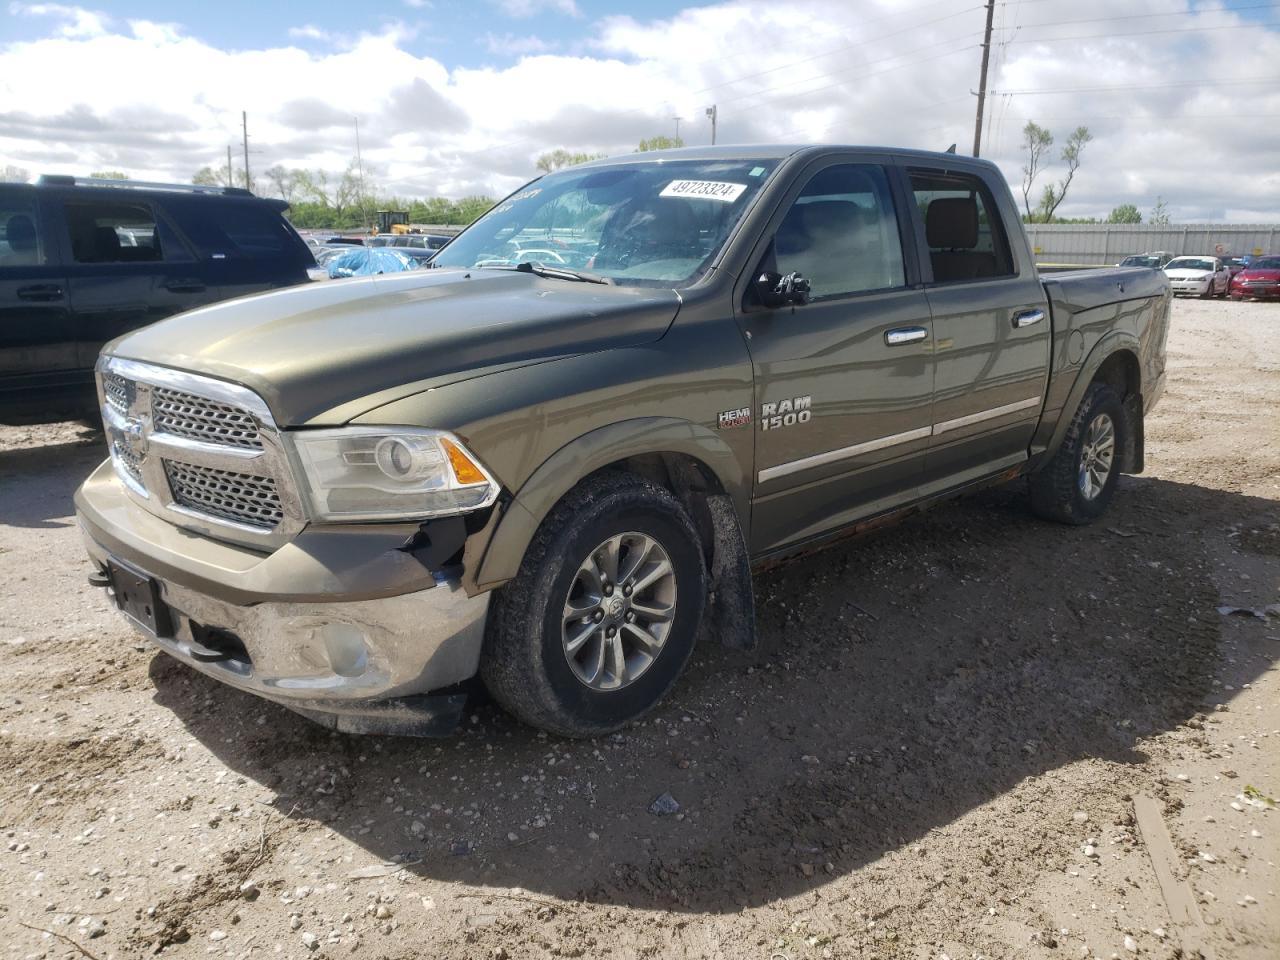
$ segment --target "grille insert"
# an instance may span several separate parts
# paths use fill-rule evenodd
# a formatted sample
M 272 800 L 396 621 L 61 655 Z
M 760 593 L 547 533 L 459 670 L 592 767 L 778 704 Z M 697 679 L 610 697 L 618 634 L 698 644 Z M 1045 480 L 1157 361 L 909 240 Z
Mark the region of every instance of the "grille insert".
M 166 460 L 164 464 L 174 504 L 214 517 L 264 529 L 272 529 L 283 520 L 284 514 L 275 481 L 269 478 Z
M 112 452 L 116 462 L 138 486 L 144 486 L 140 460 L 126 444 L 116 441 L 112 445 Z
M 127 414 L 129 405 L 129 383 L 123 378 L 115 374 L 107 373 L 103 375 L 103 387 L 107 403 L 113 410 L 122 415 Z
M 260 450 L 262 446 L 257 424 L 252 415 L 242 408 L 164 387 L 156 386 L 152 388 L 152 412 L 155 431 L 217 445 Z

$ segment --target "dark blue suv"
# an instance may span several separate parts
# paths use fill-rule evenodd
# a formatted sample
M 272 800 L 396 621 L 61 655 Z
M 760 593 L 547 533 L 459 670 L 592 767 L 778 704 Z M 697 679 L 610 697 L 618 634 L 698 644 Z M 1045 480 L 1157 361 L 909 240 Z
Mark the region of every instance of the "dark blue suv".
M 308 282 L 306 268 L 315 264 L 311 252 L 283 216 L 287 203 L 257 197 L 242 189 L 43 176 L 34 184 L 0 184 L 0 423 L 40 423 L 97 415 L 93 368 L 102 344 L 128 331 L 184 311 L 228 298 Z

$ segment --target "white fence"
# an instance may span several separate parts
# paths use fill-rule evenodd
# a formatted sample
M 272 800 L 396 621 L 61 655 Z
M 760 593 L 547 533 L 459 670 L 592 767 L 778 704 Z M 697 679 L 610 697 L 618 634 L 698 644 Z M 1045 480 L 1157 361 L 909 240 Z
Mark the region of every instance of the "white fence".
M 1026 228 L 1037 262 L 1091 265 L 1114 264 L 1126 255 L 1161 250 L 1177 255 L 1197 255 L 1238 256 L 1244 254 L 1280 253 L 1280 224 L 1173 224 L 1165 226 L 1106 224 L 1027 224 Z

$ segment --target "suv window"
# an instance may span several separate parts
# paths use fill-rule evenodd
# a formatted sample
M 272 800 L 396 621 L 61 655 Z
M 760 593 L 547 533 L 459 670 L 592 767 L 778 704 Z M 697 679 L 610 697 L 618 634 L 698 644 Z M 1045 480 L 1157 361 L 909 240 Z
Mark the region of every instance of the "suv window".
M 11 195 L 0 193 L 0 268 L 39 265 L 45 262 L 34 198 L 30 193 Z
M 999 215 L 988 188 L 977 176 L 913 170 L 911 180 L 915 200 L 924 224 L 935 283 L 949 283 L 1014 275 L 1012 259 Z
M 814 174 L 784 217 L 775 236 L 775 260 L 780 274 L 797 272 L 810 281 L 812 298 L 817 299 L 903 286 L 906 282 L 898 223 L 885 170 L 876 165 L 852 164 L 829 167 Z
M 221 259 L 237 255 L 259 259 L 279 258 L 293 251 L 296 243 L 290 229 L 281 216 L 269 208 L 252 202 L 205 202 L 176 205 L 182 229 L 197 245 L 205 258 Z
M 81 201 L 67 201 L 64 207 L 71 243 L 72 258 L 75 262 L 85 264 L 137 262 L 149 262 L 162 260 L 161 240 L 157 235 L 155 216 L 148 205 L 137 203 Z

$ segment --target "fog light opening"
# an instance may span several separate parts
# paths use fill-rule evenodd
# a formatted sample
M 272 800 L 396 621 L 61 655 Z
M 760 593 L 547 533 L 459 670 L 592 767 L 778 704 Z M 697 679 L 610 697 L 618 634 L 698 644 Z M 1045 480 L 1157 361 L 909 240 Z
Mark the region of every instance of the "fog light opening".
M 343 623 L 329 623 L 320 628 L 319 635 L 325 645 L 326 652 L 331 668 L 335 674 L 345 677 L 358 677 L 366 671 L 368 662 L 368 648 L 364 632 L 354 625 Z

